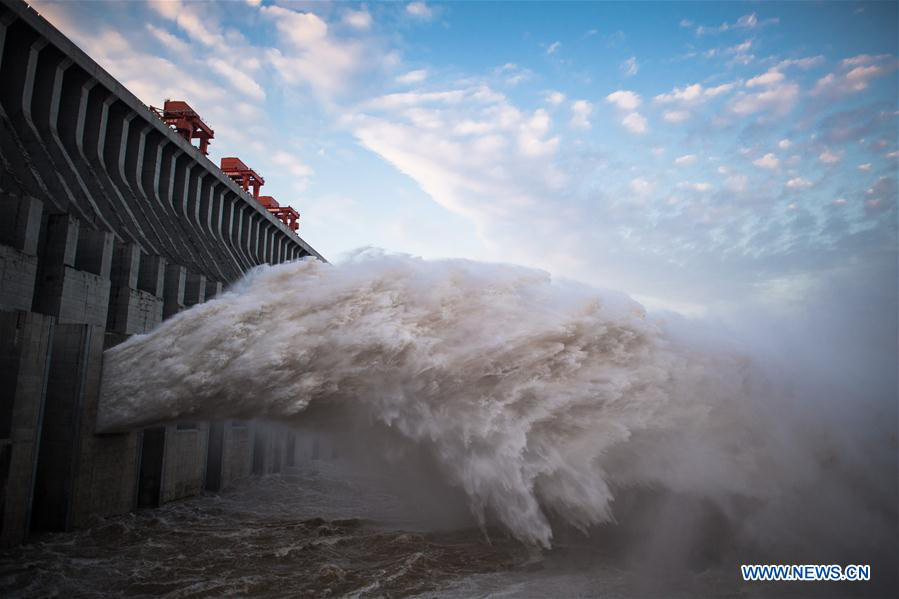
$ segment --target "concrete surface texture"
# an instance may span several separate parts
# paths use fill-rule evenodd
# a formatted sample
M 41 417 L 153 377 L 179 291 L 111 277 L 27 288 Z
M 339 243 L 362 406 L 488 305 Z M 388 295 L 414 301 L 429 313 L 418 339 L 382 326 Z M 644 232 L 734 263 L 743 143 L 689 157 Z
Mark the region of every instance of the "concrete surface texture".
M 0 0 L 0 357 L 0 550 L 25 541 L 32 530 L 62 531 L 85 526 L 93 517 L 115 515 L 225 488 L 248 476 L 281 471 L 293 433 L 282 426 L 243 421 L 162 423 L 152 428 L 111 435 L 97 435 L 95 427 L 104 350 L 134 335 L 147 332 L 180 311 L 213 298 L 253 266 L 307 257 L 324 258 L 243 190 L 21 0 Z

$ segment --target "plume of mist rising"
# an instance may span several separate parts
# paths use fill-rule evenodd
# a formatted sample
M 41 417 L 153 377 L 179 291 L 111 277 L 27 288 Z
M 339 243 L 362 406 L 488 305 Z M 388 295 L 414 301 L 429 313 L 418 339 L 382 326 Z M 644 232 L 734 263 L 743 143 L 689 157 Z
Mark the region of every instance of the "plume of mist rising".
M 311 260 L 255 269 L 229 292 L 175 316 L 148 335 L 135 337 L 107 352 L 98 424 L 101 430 L 116 431 L 174 419 L 263 418 L 300 422 L 307 410 L 340 412 L 389 430 L 428 453 L 449 483 L 462 489 L 478 521 L 496 520 L 522 541 L 549 547 L 557 521 L 583 530 L 613 520 L 617 490 L 647 488 L 709 500 L 735 521 L 738 533 L 765 543 L 786 539 L 796 547 L 835 535 L 852 547 L 889 546 L 896 525 L 893 487 L 842 461 L 844 442 L 803 407 L 796 389 L 769 375 L 747 351 L 685 321 L 652 319 L 628 297 L 575 284 L 554 282 L 547 273 L 519 267 L 454 260 L 436 261 L 365 251 L 337 266 Z M 895 436 L 869 439 L 879 457 L 895 450 Z M 851 525 L 833 520 L 853 509 Z M 821 510 L 807 503 L 817 497 Z

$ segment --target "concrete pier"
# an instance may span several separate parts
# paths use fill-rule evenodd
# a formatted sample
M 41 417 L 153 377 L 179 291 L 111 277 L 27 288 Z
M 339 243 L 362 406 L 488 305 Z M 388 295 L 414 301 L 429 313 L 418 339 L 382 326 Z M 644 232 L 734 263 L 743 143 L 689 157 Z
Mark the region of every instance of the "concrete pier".
M 254 438 L 254 428 L 247 421 L 230 420 L 211 423 L 209 431 L 207 454 L 206 489 L 210 491 L 219 491 L 252 474 Z
M 155 328 L 166 318 L 216 297 L 253 266 L 308 257 L 323 258 L 74 45 L 21 0 L 0 0 L 0 359 L 0 549 L 24 542 L 31 531 L 62 531 L 85 525 L 92 517 L 114 515 L 225 488 L 246 477 L 280 472 L 294 458 L 296 443 L 287 427 L 259 422 L 177 422 L 116 434 L 97 435 L 95 428 L 104 350 Z
M 114 249 L 111 276 L 111 284 L 107 322 L 107 330 L 127 335 L 148 332 L 162 321 L 163 313 L 163 287 L 165 267 L 165 259 L 160 257 L 152 257 L 142 253 L 138 245 L 131 243 L 118 243 Z
M 0 192 L 0 213 L 3 217 L 0 221 L 0 304 L 11 309 L 30 311 L 32 307 L 37 269 L 37 252 L 43 208 L 42 203 L 31 197 L 14 195 Z
M 11 311 L 0 310 L 0 410 L 0 507 L 0 549 L 19 543 L 28 535 L 35 470 L 47 380 L 54 329 L 54 321 L 52 317 L 19 310 Z
M 185 422 L 165 426 L 165 444 L 161 491 L 161 502 L 164 503 L 199 494 L 204 490 L 205 486 L 207 440 L 209 427 L 208 423 L 194 422 Z

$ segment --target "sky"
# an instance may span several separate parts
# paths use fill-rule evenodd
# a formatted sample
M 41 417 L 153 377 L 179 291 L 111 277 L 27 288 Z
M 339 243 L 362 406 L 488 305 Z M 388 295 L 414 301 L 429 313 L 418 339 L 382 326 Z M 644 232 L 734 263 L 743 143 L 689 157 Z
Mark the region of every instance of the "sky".
M 160 105 L 167 98 L 187 100 L 215 130 L 209 159 L 236 155 L 266 178 L 263 192 L 301 212 L 301 236 L 331 261 L 362 245 L 428 257 L 458 257 L 528 265 L 597 286 L 625 291 L 649 307 L 698 316 L 761 306 L 789 312 L 824 298 L 882 314 L 894 328 L 897 275 L 897 4 L 892 2 L 638 3 L 358 3 L 262 1 L 200 2 L 54 2 L 43 0 L 31 4 L 146 104 Z

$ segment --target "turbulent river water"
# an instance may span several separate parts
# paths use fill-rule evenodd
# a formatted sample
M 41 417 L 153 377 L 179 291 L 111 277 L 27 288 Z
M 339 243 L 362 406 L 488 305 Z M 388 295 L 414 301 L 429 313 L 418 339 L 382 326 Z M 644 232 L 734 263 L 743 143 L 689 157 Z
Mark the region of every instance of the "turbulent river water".
M 3 564 L 3 584 L 20 594 L 41 594 L 56 588 L 124 594 L 382 595 L 531 596 L 740 596 L 881 593 L 895 585 L 896 484 L 882 473 L 895 472 L 896 434 L 878 413 L 890 400 L 869 389 L 834 401 L 834 386 L 799 372 L 778 372 L 751 349 L 699 325 L 652 317 L 626 296 L 553 280 L 545 273 L 524 268 L 459 261 L 428 261 L 367 251 L 336 266 L 307 261 L 257 269 L 223 296 L 174 316 L 148 335 L 133 338 L 106 353 L 99 427 L 110 432 L 176 419 L 261 418 L 285 421 L 341 440 L 340 460 L 303 465 L 286 476 L 251 483 L 231 494 L 203 498 L 98 524 L 87 531 L 44 539 Z M 772 586 L 738 581 L 739 563 L 872 563 L 881 574 L 872 585 Z M 863 429 L 832 406 L 868 406 Z
M 689 558 L 679 544 L 653 550 L 644 544 L 624 544 L 598 530 L 602 542 L 573 534 L 559 541 L 552 550 L 538 552 L 495 529 L 488 543 L 483 532 L 473 525 L 435 525 L 434 496 L 407 487 L 403 470 L 373 472 L 350 459 L 305 460 L 285 473 L 246 482 L 225 493 L 200 497 L 159 508 L 94 522 L 89 528 L 71 533 L 46 534 L 0 558 L 0 594 L 6 597 L 195 597 L 226 596 L 281 597 L 596 597 L 601 598 L 696 597 L 847 596 L 847 586 L 788 587 L 772 584 L 742 583 L 733 568 L 710 556 Z M 643 553 L 654 553 L 651 569 L 638 560 Z

